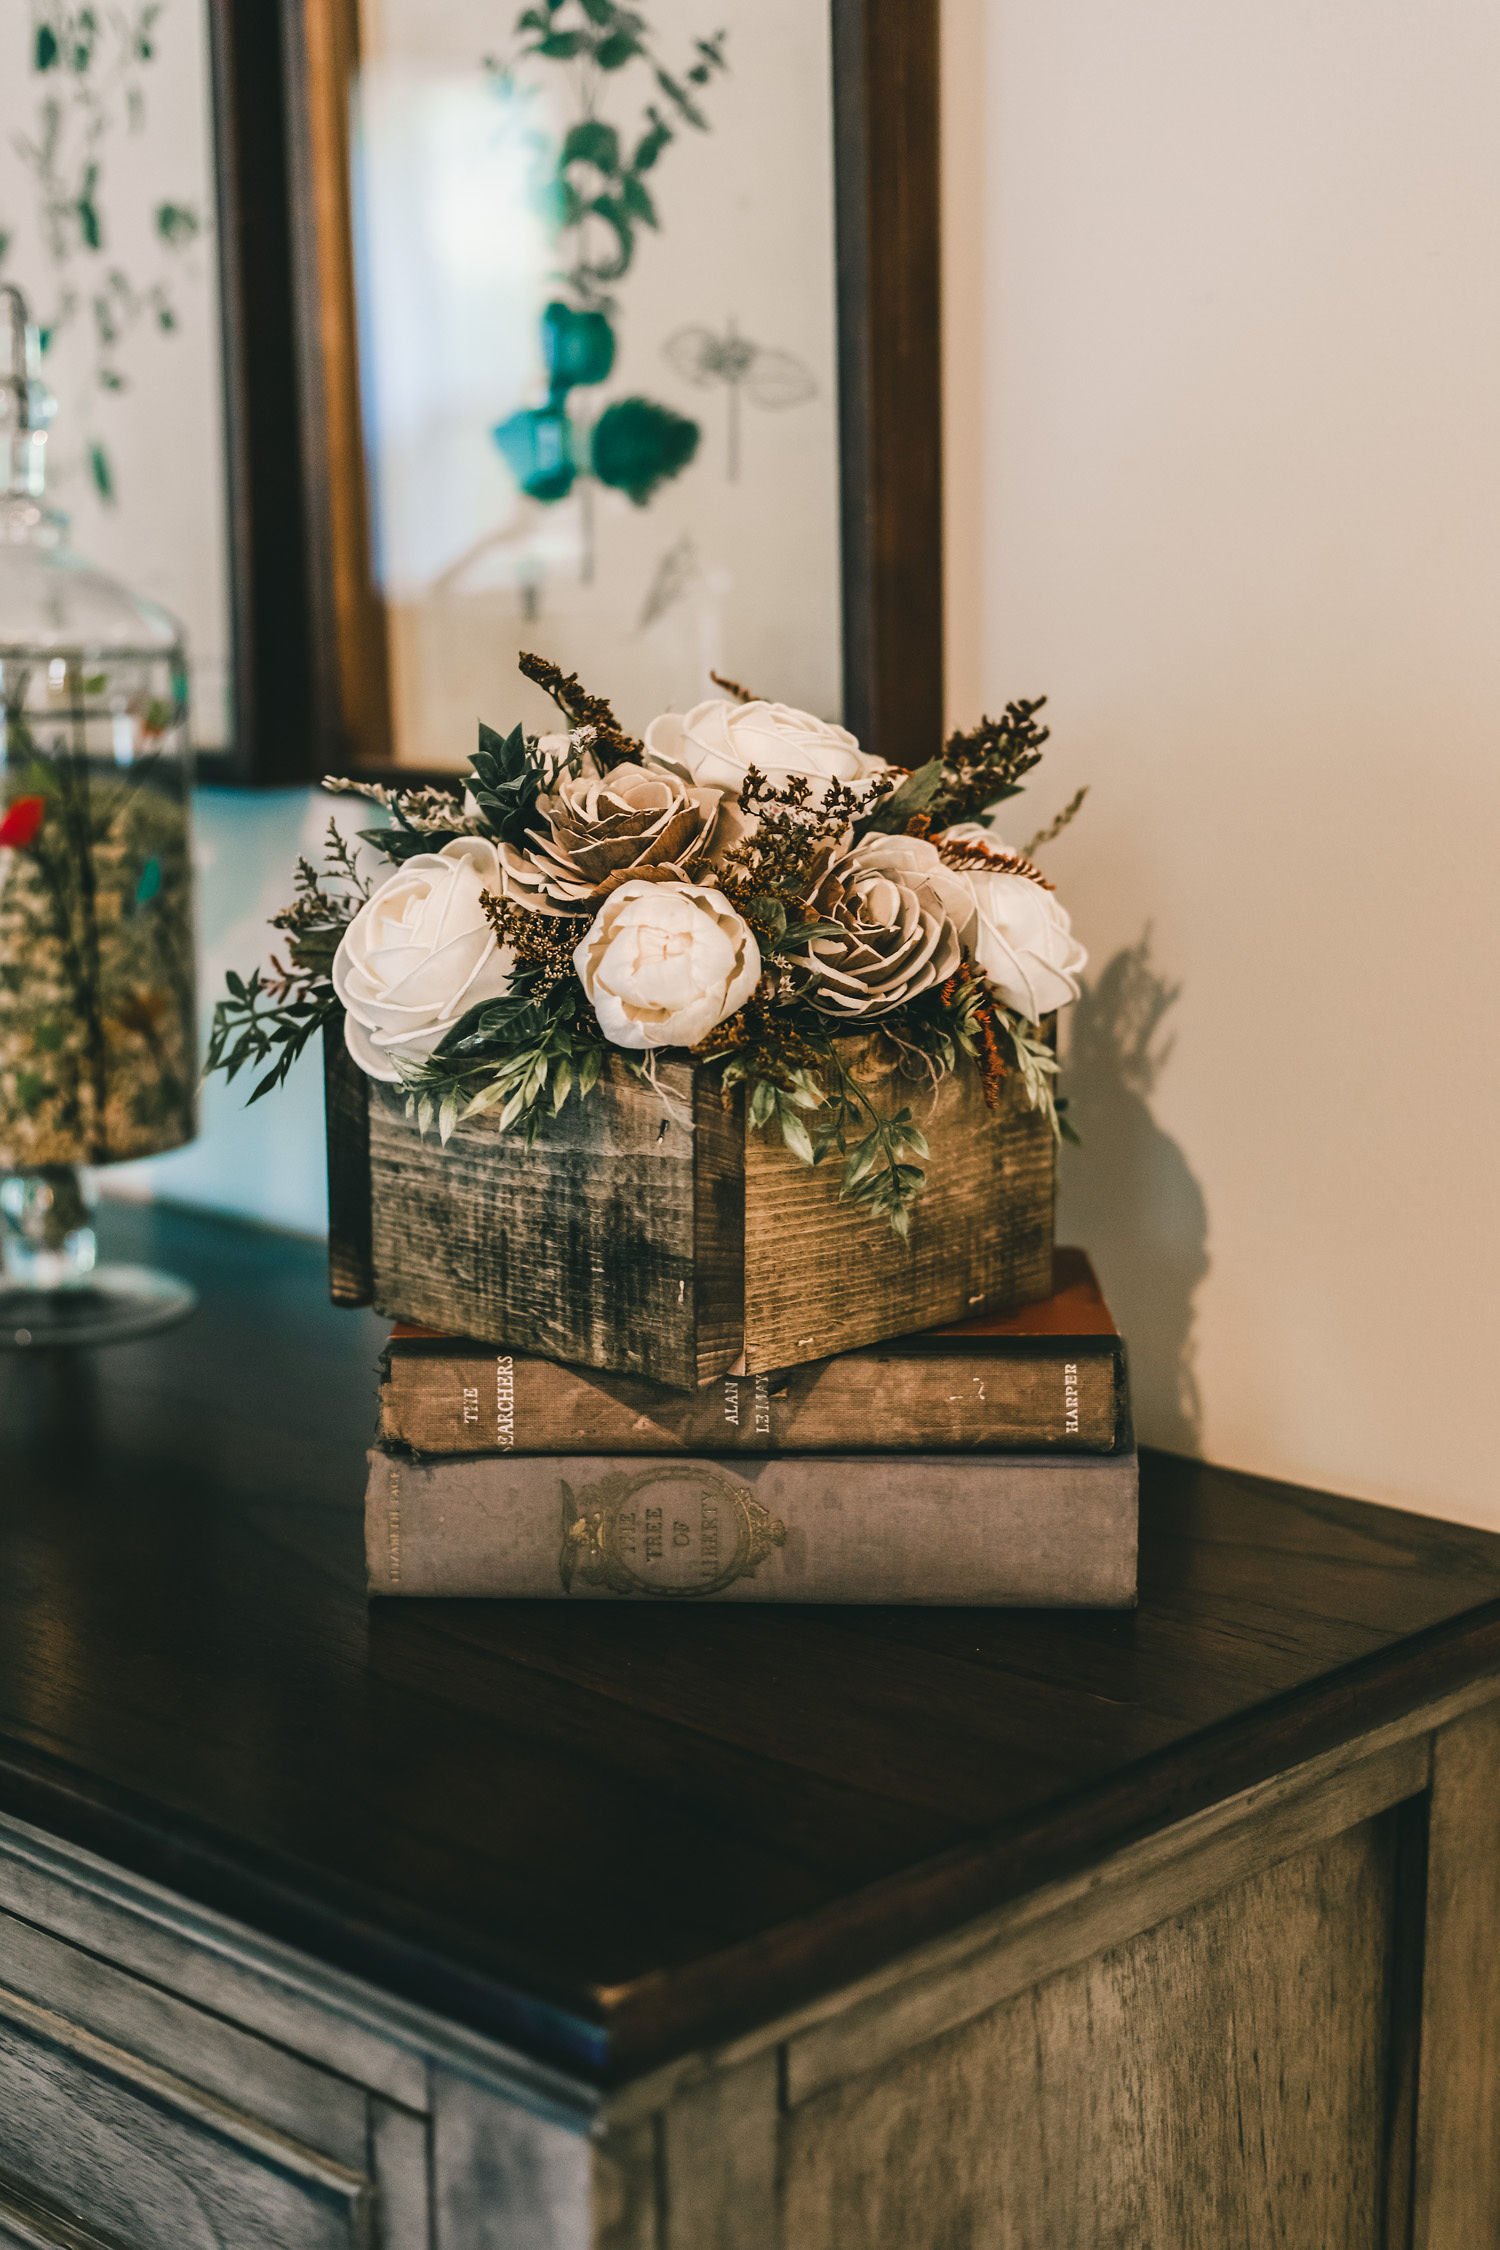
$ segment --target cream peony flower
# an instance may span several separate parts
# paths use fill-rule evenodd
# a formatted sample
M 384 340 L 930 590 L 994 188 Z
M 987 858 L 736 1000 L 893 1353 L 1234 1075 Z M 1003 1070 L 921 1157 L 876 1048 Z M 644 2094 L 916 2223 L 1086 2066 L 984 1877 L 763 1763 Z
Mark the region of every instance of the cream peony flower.
M 966 941 L 973 959 L 1001 1001 L 1035 1023 L 1078 996 L 1080 974 L 1089 956 L 1072 933 L 1070 919 L 1051 889 L 1032 876 L 1008 870 L 1003 864 L 985 865 L 986 857 L 1001 863 L 1008 851 L 994 831 L 977 822 L 964 822 L 945 829 L 937 839 L 939 847 L 957 846 L 961 872 L 972 889 L 977 914 Z
M 788 705 L 712 698 L 699 703 L 684 714 L 665 714 L 652 721 L 644 736 L 647 757 L 683 775 L 688 781 L 737 797 L 751 766 L 776 783 L 798 774 L 824 785 L 833 780 L 855 785 L 889 770 L 887 762 L 862 751 L 853 735 L 843 728 Z
M 438 851 L 411 856 L 376 889 L 344 934 L 333 960 L 332 982 L 345 1011 L 345 1040 L 355 1061 L 368 1076 L 393 1083 L 423 1061 L 466 1012 L 480 1002 L 509 993 L 515 966 L 512 950 L 500 946 L 479 902 L 484 891 L 500 893 L 500 867 L 495 844 L 487 838 L 461 835 Z
M 607 1038 L 617 1046 L 634 1049 L 693 1046 L 746 1002 L 762 974 L 759 950 L 751 929 L 719 890 L 691 884 L 630 880 L 611 893 L 573 955 L 576 971 Z

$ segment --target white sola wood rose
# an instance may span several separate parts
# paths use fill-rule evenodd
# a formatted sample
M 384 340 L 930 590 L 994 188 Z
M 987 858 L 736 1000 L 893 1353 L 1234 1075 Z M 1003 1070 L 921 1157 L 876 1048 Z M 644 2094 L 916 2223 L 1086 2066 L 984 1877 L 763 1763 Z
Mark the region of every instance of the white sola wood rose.
M 692 1047 L 748 1000 L 760 979 L 761 959 L 752 930 L 722 894 L 711 887 L 634 879 L 610 894 L 573 956 L 577 973 L 607 1039 L 620 1048 Z
M 369 898 L 346 930 L 333 961 L 332 982 L 345 1011 L 345 1038 L 355 1062 L 368 1076 L 394 1083 L 423 1061 L 471 1007 L 510 992 L 515 964 L 513 952 L 499 944 L 480 904 L 483 892 L 500 893 L 501 879 L 496 846 L 487 837 L 463 836 L 450 840 L 439 852 L 411 856 Z
M 647 729 L 644 739 L 649 758 L 683 775 L 689 781 L 737 797 L 752 766 L 773 783 L 801 775 L 825 786 L 834 780 L 853 785 L 889 770 L 887 762 L 863 751 L 854 736 L 843 728 L 788 705 L 760 701 L 738 702 L 716 697 L 701 702 L 685 713 L 660 715 Z
M 1001 1001 L 1034 1022 L 1076 998 L 1088 953 L 1072 932 L 1069 915 L 1049 888 L 1033 874 L 1020 873 L 1004 864 L 1011 855 L 992 830 L 974 821 L 946 828 L 937 840 L 940 847 L 953 847 L 975 902 L 975 919 L 965 939 L 973 959 Z

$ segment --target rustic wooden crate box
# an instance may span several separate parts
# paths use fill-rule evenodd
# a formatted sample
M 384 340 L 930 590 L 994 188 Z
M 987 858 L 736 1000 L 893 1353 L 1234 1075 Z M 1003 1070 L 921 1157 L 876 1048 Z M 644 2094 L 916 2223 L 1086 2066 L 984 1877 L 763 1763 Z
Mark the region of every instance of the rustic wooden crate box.
M 632 1372 L 687 1389 L 726 1371 L 764 1372 L 1047 1294 L 1051 1281 L 1055 1148 L 1049 1128 L 1008 1081 L 998 1112 L 987 1109 L 976 1074 L 967 1068 L 931 1093 L 878 1072 L 869 1081 L 881 1100 L 911 1106 L 933 1149 L 928 1187 L 903 1242 L 883 1220 L 839 1199 L 836 1161 L 809 1170 L 768 1135 L 746 1131 L 743 1100 L 685 1061 L 662 1062 L 658 1076 L 671 1104 L 613 1063 L 586 1104 L 571 1103 L 530 1148 L 485 1118 L 458 1129 L 445 1147 L 418 1132 L 399 1090 L 364 1079 L 334 1039 L 327 1048 L 332 1289 L 340 1302 L 371 1303 L 385 1315 L 582 1365 Z

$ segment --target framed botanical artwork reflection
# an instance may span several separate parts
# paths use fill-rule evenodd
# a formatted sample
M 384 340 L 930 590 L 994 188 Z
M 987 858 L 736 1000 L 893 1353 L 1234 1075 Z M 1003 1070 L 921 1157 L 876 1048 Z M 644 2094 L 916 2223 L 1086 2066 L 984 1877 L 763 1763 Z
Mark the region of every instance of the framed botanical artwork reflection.
M 628 726 L 711 693 L 711 673 L 844 721 L 885 757 L 916 763 L 936 749 L 942 714 L 935 0 L 465 0 L 288 0 L 286 57 L 311 571 L 321 653 L 320 730 L 331 764 L 445 771 L 464 765 L 477 722 L 545 724 L 541 698 L 515 671 L 517 650 L 533 648 L 609 689 Z

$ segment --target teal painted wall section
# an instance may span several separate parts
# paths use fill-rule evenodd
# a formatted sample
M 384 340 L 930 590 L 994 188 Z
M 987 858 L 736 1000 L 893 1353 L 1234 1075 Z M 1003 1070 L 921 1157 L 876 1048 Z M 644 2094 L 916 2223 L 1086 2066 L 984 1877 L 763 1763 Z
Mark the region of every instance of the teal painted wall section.
M 237 1214 L 299 1232 L 318 1234 L 326 1226 L 321 1077 L 317 1056 L 310 1052 L 294 1069 L 286 1086 L 251 1109 L 245 1108 L 246 1078 L 229 1087 L 216 1078 L 203 1091 L 200 1137 L 193 1145 L 147 1162 L 114 1167 L 98 1177 L 103 1192 L 159 1198 Z M 331 812 L 349 829 L 368 823 L 368 809 L 306 790 L 258 792 L 200 789 L 195 800 L 195 860 L 197 865 L 201 1018 L 205 1030 L 227 967 L 246 971 L 267 957 L 273 936 L 266 921 L 290 896 L 292 869 L 299 853 L 316 859 Z

